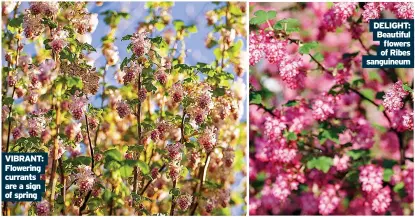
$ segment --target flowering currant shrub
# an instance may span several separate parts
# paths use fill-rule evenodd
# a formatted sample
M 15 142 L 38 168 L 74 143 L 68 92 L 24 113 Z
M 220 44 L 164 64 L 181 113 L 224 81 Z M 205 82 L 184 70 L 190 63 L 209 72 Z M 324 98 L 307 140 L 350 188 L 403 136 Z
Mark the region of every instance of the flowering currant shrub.
M 250 124 L 249 139 L 250 143 L 249 164 L 250 171 L 249 214 L 255 215 L 413 215 L 414 176 L 413 125 L 413 69 L 362 69 L 362 55 L 375 55 L 378 43 L 373 42 L 368 23 L 369 19 L 386 18 L 413 19 L 413 3 L 252 3 L 251 10 L 249 45 L 250 85 Z
M 146 16 L 138 20 L 128 13 L 116 10 L 122 3 L 50 2 L 33 2 L 27 3 L 5 2 L 2 6 L 3 24 L 2 35 L 3 41 L 2 96 L 3 152 L 49 152 L 49 161 L 45 174 L 40 177 L 46 181 L 46 191 L 41 202 L 3 203 L 3 215 L 211 215 L 229 215 L 236 210 L 243 214 L 245 207 L 245 149 L 246 137 L 243 115 L 243 106 L 245 85 L 243 81 L 242 52 L 246 38 L 245 23 L 245 3 L 207 3 L 199 13 L 207 15 L 196 22 L 172 18 L 172 12 L 178 6 L 171 2 L 128 3 L 144 11 Z M 204 48 L 203 41 L 193 43 L 210 52 L 205 55 L 207 63 L 192 61 L 188 42 L 196 41 L 198 28 L 205 28 L 202 32 L 208 32 Z

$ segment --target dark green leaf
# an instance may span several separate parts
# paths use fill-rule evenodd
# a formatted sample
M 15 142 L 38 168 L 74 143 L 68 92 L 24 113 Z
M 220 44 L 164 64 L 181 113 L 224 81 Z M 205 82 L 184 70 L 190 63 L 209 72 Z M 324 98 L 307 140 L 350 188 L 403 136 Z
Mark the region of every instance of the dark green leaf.
M 304 43 L 304 44 L 300 46 L 299 51 L 299 53 L 304 54 L 309 54 L 312 50 L 317 48 L 318 47 L 318 43 L 316 42 L 311 42 L 309 43 Z

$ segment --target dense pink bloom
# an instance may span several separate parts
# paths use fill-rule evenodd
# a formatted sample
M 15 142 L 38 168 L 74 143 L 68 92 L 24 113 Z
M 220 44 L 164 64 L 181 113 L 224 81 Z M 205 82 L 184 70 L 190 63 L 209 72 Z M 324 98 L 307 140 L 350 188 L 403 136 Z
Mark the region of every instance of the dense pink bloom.
M 42 201 L 38 203 L 37 202 L 36 209 L 36 214 L 39 216 L 46 216 L 50 215 L 50 205 L 48 201 L 44 200 Z
M 340 157 L 337 155 L 336 154 L 333 160 L 333 164 L 339 172 L 340 171 L 344 171 L 348 169 L 349 165 L 350 157 L 348 155 L 344 155 L 341 157 Z
M 139 57 L 149 52 L 151 46 L 151 42 L 150 41 L 147 37 L 147 33 L 142 32 L 140 33 L 135 33 L 131 36 L 132 50 L 134 53 L 135 54 Z
M 413 2 L 397 2 L 396 4 L 395 2 L 392 10 L 398 19 L 414 19 L 414 13 Z
M 414 188 L 414 168 L 412 167 L 407 169 L 402 172 L 403 181 L 405 185 L 405 190 L 408 196 L 409 200 L 413 202 Z
M 414 129 L 414 125 L 413 120 L 414 119 L 413 112 L 408 112 L 403 115 L 405 116 L 402 116 L 403 120 L 403 126 L 409 130 L 413 130 Z
M 390 186 L 387 186 L 374 192 L 369 195 L 369 199 L 371 202 L 371 206 L 373 211 L 380 214 L 384 214 L 387 210 L 392 200 L 390 195 L 391 191 L 389 187 Z
M 181 154 L 181 150 L 183 146 L 181 143 L 178 142 L 173 144 L 169 144 L 166 146 L 167 152 L 168 150 L 170 160 L 175 161 L 181 161 L 182 156 Z
M 140 102 L 144 102 L 146 98 L 147 94 L 147 90 L 145 88 L 141 88 L 138 93 L 138 98 Z
M 91 190 L 95 182 L 95 176 L 93 172 L 92 171 L 90 166 L 81 165 L 79 166 L 78 167 L 78 172 L 76 175 L 76 179 L 77 179 L 76 183 L 79 188 L 80 192 L 83 193 L 88 191 Z
M 275 117 L 266 117 L 264 125 L 264 136 L 271 142 L 278 140 L 282 135 L 287 126 L 282 121 Z
M 303 193 L 300 197 L 301 211 L 301 215 L 314 215 L 318 212 L 319 202 L 318 198 L 314 196 L 314 194 L 310 192 L 306 192 L 308 193 Z
M 177 203 L 180 209 L 184 211 L 186 211 L 190 206 L 191 205 L 193 196 L 192 196 L 188 194 L 183 194 L 185 195 L 180 195 L 177 199 Z
M 328 31 L 333 31 L 338 27 L 339 27 L 344 23 L 346 22 L 348 18 L 352 16 L 354 14 L 357 3 L 348 3 L 344 2 L 340 3 L 334 3 L 331 9 L 324 14 L 323 21 L 323 27 Z
M 72 115 L 75 120 L 77 120 L 81 119 L 84 114 L 86 110 L 86 107 L 88 103 L 87 97 L 83 96 L 80 97 L 75 95 L 72 98 L 71 103 L 69 108 Z
M 289 88 L 294 89 L 300 88 L 304 84 L 304 80 L 306 76 L 305 71 L 300 69 L 303 65 L 303 61 L 300 56 L 296 56 L 292 58 L 290 58 L 286 57 L 282 59 L 279 66 L 279 70 L 281 78 L 286 84 Z
M 379 3 L 371 2 L 370 3 L 366 3 L 363 8 L 364 10 L 362 14 L 364 22 L 369 22 L 369 20 L 374 19 L 378 19 L 380 16 L 380 12 L 381 12 L 378 6 L 376 5 Z
M 324 93 L 323 94 L 314 100 L 312 104 L 312 112 L 313 116 L 316 120 L 323 121 L 331 117 L 335 114 L 335 107 L 337 99 L 338 98 Z
M 371 125 L 366 119 L 362 118 L 357 118 L 359 119 L 354 120 L 350 126 L 349 128 L 352 130 L 352 136 L 351 140 L 353 147 L 353 149 L 369 149 L 373 146 L 374 142 L 375 131 Z
M 198 139 L 198 143 L 205 149 L 207 153 L 211 152 L 216 145 L 217 140 L 216 137 L 216 128 L 206 128 L 203 133 Z
M 177 162 L 173 161 L 169 163 L 169 175 L 170 177 L 173 181 L 178 179 L 179 175 L 180 175 L 181 167 Z
M 376 165 L 370 164 L 369 165 L 361 166 L 360 168 L 359 181 L 362 185 L 362 190 L 369 193 L 371 192 L 375 192 L 381 189 L 382 188 L 383 172 L 383 168 Z
M 335 211 L 338 206 L 340 202 L 340 198 L 337 193 L 339 187 L 330 184 L 326 186 L 325 187 L 321 193 L 319 199 L 319 203 L 318 207 L 319 209 L 319 213 L 323 215 L 327 215 L 331 214 Z
M 177 103 L 181 102 L 183 99 L 185 93 L 184 92 L 182 85 L 179 83 L 175 83 L 172 87 L 170 91 L 170 95 L 171 95 L 174 102 Z
M 392 87 L 386 91 L 385 90 L 385 95 L 383 96 L 384 100 L 383 99 L 383 104 L 386 110 L 392 111 L 394 110 L 398 110 L 403 107 L 403 103 L 402 99 L 406 97 L 408 94 L 408 92 L 403 89 L 403 85 L 402 81 L 397 81 Z
M 234 151 L 235 150 L 231 147 L 226 147 L 228 148 L 224 149 L 223 153 L 224 157 L 224 160 L 225 166 L 230 167 L 231 167 L 234 161 L 235 156 Z
M 121 118 L 123 118 L 130 114 L 131 112 L 131 110 L 128 104 L 124 101 L 119 101 L 116 108 L 118 113 Z

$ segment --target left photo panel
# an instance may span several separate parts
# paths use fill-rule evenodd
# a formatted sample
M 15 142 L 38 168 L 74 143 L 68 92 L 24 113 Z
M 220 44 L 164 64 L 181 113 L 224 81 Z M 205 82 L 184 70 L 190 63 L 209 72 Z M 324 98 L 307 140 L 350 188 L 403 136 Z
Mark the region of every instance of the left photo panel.
M 2 2 L 2 78 L 1 82 L 2 130 L 2 215 L 111 215 L 126 216 L 155 215 L 246 215 L 247 192 L 247 125 L 247 76 L 245 64 L 247 47 L 246 2 L 7 2 Z

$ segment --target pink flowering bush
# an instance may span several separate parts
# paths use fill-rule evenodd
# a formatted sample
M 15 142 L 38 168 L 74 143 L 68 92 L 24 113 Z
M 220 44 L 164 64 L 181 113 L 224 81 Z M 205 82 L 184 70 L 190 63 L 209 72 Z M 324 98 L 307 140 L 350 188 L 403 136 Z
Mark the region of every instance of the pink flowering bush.
M 250 84 L 250 128 L 249 132 L 250 150 L 250 169 L 249 214 L 254 215 L 414 215 L 413 194 L 413 69 L 362 69 L 362 55 L 375 55 L 377 45 L 368 29 L 369 19 L 387 18 L 413 19 L 413 3 L 345 3 L 251 3 L 249 44 Z
M 176 6 L 173 2 L 127 3 L 133 5 L 145 4 L 145 9 L 141 6 L 130 11 L 144 10 L 145 15 L 138 23 L 130 21 L 135 14 L 113 10 L 104 10 L 122 3 L 82 2 L 2 2 L 3 25 L 2 30 L 4 60 L 2 64 L 2 152 L 48 152 L 49 156 L 45 174 L 40 177 L 46 182 L 46 191 L 40 202 L 3 202 L 3 215 L 229 215 L 236 210 L 242 215 L 246 205 L 245 153 L 246 133 L 243 116 L 246 87 L 242 79 L 244 71 L 242 50 L 246 39 L 245 20 L 245 4 L 236 2 L 206 3 L 207 7 L 200 11 L 207 18 L 198 19 L 196 24 L 191 20 L 174 19 L 172 13 Z M 208 63 L 196 62 L 189 42 L 200 44 L 200 47 L 211 52 L 202 54 Z M 197 37 L 198 28 L 206 28 L 209 33 L 205 41 Z M 102 10 L 99 14 L 91 12 Z M 102 38 L 96 36 L 104 34 Z

